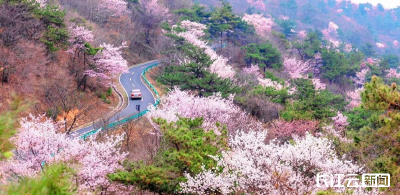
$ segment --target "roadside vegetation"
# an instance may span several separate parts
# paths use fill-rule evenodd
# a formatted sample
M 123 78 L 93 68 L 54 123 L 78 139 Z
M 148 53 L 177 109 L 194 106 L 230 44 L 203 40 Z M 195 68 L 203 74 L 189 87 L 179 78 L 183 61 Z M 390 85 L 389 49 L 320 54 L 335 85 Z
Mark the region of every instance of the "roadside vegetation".
M 398 128 L 400 124 L 400 79 L 397 43 L 394 39 L 395 30 L 383 35 L 389 29 L 398 29 L 398 22 L 381 5 L 376 7 L 361 3 L 358 9 L 348 2 L 310 0 L 301 4 L 294 0 L 264 2 L 259 0 L 236 1 L 147 0 L 95 0 L 90 2 L 78 0 L 38 1 L 16 0 L 0 0 L 0 161 L 0 194 L 206 194 L 400 194 L 400 144 Z M 156 59 L 160 60 L 160 65 L 146 74 L 161 96 L 159 107 L 149 106 L 149 114 L 111 129 L 106 129 L 86 140 L 71 136 L 78 127 L 107 115 L 109 107 L 118 104 L 116 95 L 112 89 L 119 74 L 127 72 L 129 65 Z M 390 188 L 333 188 L 316 184 L 317 175 L 390 173 Z M 370 20 L 371 28 L 362 36 L 365 20 Z M 341 15 L 329 21 L 321 17 L 327 14 Z M 376 43 L 368 43 L 369 37 L 375 37 Z M 391 13 L 396 15 L 399 9 L 393 9 Z M 353 26 L 361 27 L 350 32 Z

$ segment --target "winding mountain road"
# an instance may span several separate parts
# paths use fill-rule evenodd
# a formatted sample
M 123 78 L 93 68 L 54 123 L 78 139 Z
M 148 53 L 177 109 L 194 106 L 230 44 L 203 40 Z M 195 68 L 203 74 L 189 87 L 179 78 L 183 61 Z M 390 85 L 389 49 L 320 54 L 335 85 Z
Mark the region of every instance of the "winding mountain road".
M 128 103 L 127 107 L 121 111 L 117 113 L 109 119 L 108 123 L 112 123 L 131 116 L 138 113 L 135 106 L 140 105 L 140 111 L 146 110 L 149 104 L 154 104 L 156 100 L 155 99 L 152 93 L 146 84 L 141 81 L 141 76 L 144 70 L 148 67 L 160 63 L 157 61 L 151 61 L 153 62 L 148 62 L 138 66 L 130 68 L 128 73 L 121 74 L 119 81 L 123 85 L 124 90 L 128 97 Z M 95 129 L 99 128 L 100 124 L 96 124 L 75 131 L 78 135 L 82 135 Z M 142 99 L 138 99 L 130 100 L 130 91 L 133 89 L 140 89 L 142 94 Z M 120 92 L 123 93 L 125 92 Z

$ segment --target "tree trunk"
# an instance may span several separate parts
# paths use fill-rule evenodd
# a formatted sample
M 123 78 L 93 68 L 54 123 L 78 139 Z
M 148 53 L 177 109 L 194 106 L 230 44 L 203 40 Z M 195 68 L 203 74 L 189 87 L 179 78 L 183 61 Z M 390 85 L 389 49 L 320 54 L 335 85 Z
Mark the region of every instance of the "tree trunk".
M 64 123 L 65 131 L 68 135 L 67 121 L 67 115 L 66 114 L 68 113 L 64 113 Z

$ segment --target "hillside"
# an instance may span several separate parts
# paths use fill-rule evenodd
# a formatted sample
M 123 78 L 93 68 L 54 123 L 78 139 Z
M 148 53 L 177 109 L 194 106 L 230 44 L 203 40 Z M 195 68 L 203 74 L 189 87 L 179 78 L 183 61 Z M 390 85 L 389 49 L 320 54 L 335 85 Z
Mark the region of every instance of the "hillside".
M 294 0 L 277 1 L 273 0 L 272 1 L 252 0 L 242 1 L 230 0 L 234 8 L 235 12 L 241 15 L 246 14 L 259 13 L 273 18 L 277 20 L 283 16 L 287 17 L 294 22 L 293 29 L 299 33 L 304 30 L 315 29 L 323 32 L 329 28 L 329 23 L 332 22 L 338 26 L 337 32 L 328 35 L 324 34 L 328 40 L 343 42 L 350 44 L 357 48 L 361 49 L 369 42 L 379 54 L 392 54 L 399 55 L 399 47 L 398 42 L 400 23 L 398 19 L 400 12 L 400 8 L 390 9 L 386 9 L 380 4 L 374 7 L 371 3 L 355 4 L 350 1 L 340 1 L 330 0 L 326 1 L 320 0 L 308 0 L 304 1 Z M 204 1 L 200 0 L 197 2 L 213 6 L 218 5 L 218 1 Z M 282 28 L 278 24 L 276 28 Z
M 400 24 L 397 19 L 397 9 L 391 10 L 369 4 L 354 5 L 347 1 L 291 0 L 280 1 L 240 0 L 62 0 L 52 1 L 0 0 L 0 71 L 2 82 L 0 89 L 0 194 L 256 194 L 347 194 L 400 194 L 400 145 L 398 129 L 400 122 L 400 79 L 397 41 Z M 374 182 L 364 183 L 361 178 L 370 173 L 382 174 Z M 132 97 L 130 91 L 141 86 L 140 97 Z M 150 102 L 146 109 L 141 107 Z M 85 134 L 75 135 L 82 130 Z

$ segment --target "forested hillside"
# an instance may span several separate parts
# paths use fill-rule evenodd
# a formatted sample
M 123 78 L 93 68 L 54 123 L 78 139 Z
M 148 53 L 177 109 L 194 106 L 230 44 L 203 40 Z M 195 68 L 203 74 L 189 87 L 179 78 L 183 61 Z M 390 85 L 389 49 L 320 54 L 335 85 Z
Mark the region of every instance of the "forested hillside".
M 400 194 L 400 141 L 399 137 L 400 113 L 400 84 L 398 39 L 400 23 L 397 19 L 399 9 L 384 9 L 382 5 L 361 4 L 356 5 L 346 1 L 318 0 L 299 1 L 225 0 L 60 0 L 54 1 L 0 0 L 0 127 L 0 194 L 263 194 L 327 194 Z M 120 74 L 141 75 L 139 81 L 129 80 L 128 85 L 138 88 L 138 82 L 150 81 L 146 90 L 156 90 L 152 96 L 141 96 L 139 100 L 130 100 L 128 89 L 120 80 Z M 137 103 L 146 99 L 157 101 L 136 117 L 128 117 L 113 125 L 111 117 L 121 112 L 124 106 Z M 390 182 L 379 180 L 379 186 L 367 187 L 360 175 L 369 173 L 390 174 Z M 79 136 L 75 133 L 92 123 L 95 130 Z M 151 60 L 158 60 L 154 66 L 136 65 Z M 141 110 L 127 110 L 133 115 Z

